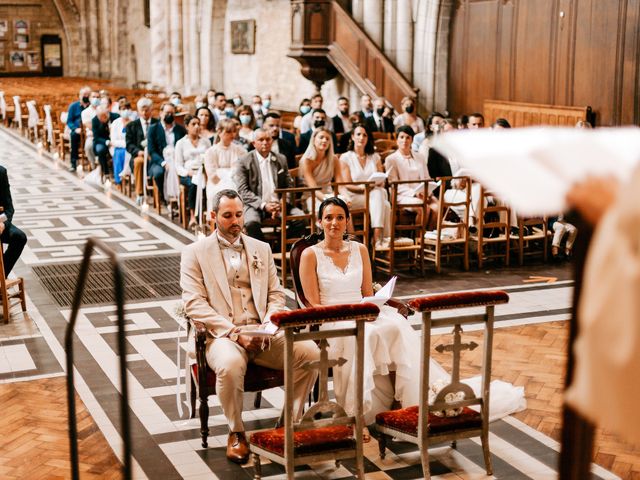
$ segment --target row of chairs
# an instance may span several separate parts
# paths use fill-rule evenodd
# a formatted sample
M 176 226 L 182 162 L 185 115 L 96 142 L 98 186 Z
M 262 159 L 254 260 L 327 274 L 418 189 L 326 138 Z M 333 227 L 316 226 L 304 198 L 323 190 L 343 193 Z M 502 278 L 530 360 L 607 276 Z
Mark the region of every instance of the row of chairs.
M 311 339 L 317 341 L 322 352 L 319 364 L 308 367 L 320 369 L 318 398 L 298 423 L 290 416 L 293 410 L 292 365 L 286 361 L 284 371 L 249 364 L 245 377 L 244 392 L 257 392 L 254 406 L 259 409 L 261 390 L 284 385 L 286 394 L 283 414 L 275 428 L 251 433 L 249 437 L 256 478 L 261 478 L 261 456 L 285 466 L 287 478 L 293 478 L 295 466 L 330 460 L 337 461 L 354 457 L 357 478 L 364 478 L 362 438 L 363 422 L 362 408 L 363 386 L 364 323 L 377 317 L 377 307 L 369 304 L 312 308 L 304 301 L 298 274 L 299 260 L 303 251 L 318 240 L 318 236 L 310 236 L 297 241 L 292 250 L 291 274 L 294 278 L 301 309 L 272 315 L 271 321 L 285 332 L 287 351 L 284 358 L 292 358 L 293 343 Z M 430 444 L 450 441 L 453 448 L 457 439 L 480 436 L 487 474 L 492 474 L 488 437 L 489 405 L 489 385 L 491 378 L 491 356 L 495 305 L 508 303 L 508 295 L 500 290 L 428 296 L 411 301 L 406 310 L 422 312 L 421 381 L 420 404 L 377 414 L 376 419 L 380 456 L 385 458 L 387 441 L 391 437 L 418 444 L 425 478 L 430 478 L 428 449 Z M 356 359 L 355 380 L 356 413 L 349 415 L 334 401 L 329 401 L 328 384 L 332 363 L 327 356 L 327 339 L 346 335 L 355 336 Z M 206 327 L 199 322 L 190 321 L 190 327 L 195 329 L 197 362 L 191 366 L 191 405 L 194 418 L 198 399 L 202 444 L 205 449 L 208 445 L 208 397 L 215 394 L 216 376 L 206 363 Z M 431 328 L 453 327 L 453 344 L 436 346 L 437 351 L 452 351 L 451 382 L 440 391 L 433 405 L 429 405 L 429 360 L 431 349 Z M 461 351 L 476 348 L 470 343 L 462 343 L 462 326 L 479 322 L 484 326 L 483 349 L 481 372 L 481 392 L 478 396 L 467 386 L 459 381 Z M 454 315 L 432 319 L 432 312 L 470 307 L 484 307 L 483 313 L 463 316 Z M 355 327 L 325 330 L 317 328 L 325 322 L 355 321 Z M 453 402 L 448 394 L 455 394 Z

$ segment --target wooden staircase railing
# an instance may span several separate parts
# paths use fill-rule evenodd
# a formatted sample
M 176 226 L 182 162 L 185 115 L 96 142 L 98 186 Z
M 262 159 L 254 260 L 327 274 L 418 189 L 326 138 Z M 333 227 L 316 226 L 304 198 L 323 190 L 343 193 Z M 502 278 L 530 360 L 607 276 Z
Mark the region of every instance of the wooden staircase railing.
M 301 62 L 303 75 L 315 83 L 319 87 L 324 82 L 334 77 L 338 72 L 350 83 L 361 91 L 375 97 L 383 96 L 395 106 L 399 108 L 401 99 L 406 96 L 418 98 L 418 91 L 404 76 L 338 2 L 334 0 L 292 0 L 292 23 L 290 57 Z

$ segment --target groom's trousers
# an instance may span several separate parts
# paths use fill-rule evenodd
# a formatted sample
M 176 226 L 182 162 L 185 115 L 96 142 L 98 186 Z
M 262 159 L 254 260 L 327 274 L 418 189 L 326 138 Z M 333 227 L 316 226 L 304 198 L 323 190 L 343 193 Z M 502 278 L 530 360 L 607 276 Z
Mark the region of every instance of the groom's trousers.
M 241 432 L 245 431 L 242 419 L 243 396 L 244 390 L 244 378 L 248 362 L 252 362 L 258 365 L 279 370 L 284 369 L 284 335 L 281 333 L 271 339 L 271 345 L 269 349 L 250 353 L 238 344 L 225 337 L 214 339 L 207 347 L 206 357 L 208 364 L 216 374 L 216 391 L 225 416 L 228 420 L 230 432 Z M 294 371 L 294 407 L 295 419 L 299 419 L 303 411 L 303 407 L 309 392 L 315 383 L 318 373 L 317 369 L 303 369 L 302 366 L 309 362 L 319 361 L 319 350 L 313 341 L 303 341 L 294 343 L 293 365 Z

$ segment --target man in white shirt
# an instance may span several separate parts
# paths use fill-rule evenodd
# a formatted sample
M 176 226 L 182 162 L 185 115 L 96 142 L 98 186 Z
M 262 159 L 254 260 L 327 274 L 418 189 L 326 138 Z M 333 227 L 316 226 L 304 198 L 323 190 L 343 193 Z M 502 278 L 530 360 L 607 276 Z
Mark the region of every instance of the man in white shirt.
M 293 187 L 293 182 L 288 170 L 286 158 L 282 155 L 271 152 L 273 140 L 270 133 L 261 128 L 256 130 L 253 144 L 255 149 L 237 160 L 234 166 L 232 175 L 238 191 L 244 203 L 245 228 L 249 236 L 264 241 L 264 236 L 262 232 L 262 221 L 269 218 L 279 218 L 281 214 L 280 202 L 275 190 Z M 304 221 L 294 221 L 288 225 L 289 237 L 294 238 L 300 237 L 304 233 L 306 226 Z M 303 212 L 299 209 L 287 204 L 287 213 L 294 215 L 303 215 Z
M 93 149 L 93 143 L 92 120 L 96 116 L 97 108 L 100 104 L 100 95 L 98 91 L 92 91 L 89 95 L 89 99 L 90 105 L 82 111 L 81 118 L 83 126 L 85 129 L 85 143 L 84 148 L 86 157 L 89 161 L 92 169 L 95 168 L 96 158 Z

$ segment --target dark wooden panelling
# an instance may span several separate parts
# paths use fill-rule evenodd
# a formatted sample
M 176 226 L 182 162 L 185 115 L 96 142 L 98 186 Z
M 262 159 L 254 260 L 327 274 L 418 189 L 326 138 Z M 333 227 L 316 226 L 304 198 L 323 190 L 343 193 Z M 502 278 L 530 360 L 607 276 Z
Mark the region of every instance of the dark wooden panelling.
M 555 0 L 537 0 L 533 1 L 520 1 L 517 5 L 517 12 L 515 46 L 515 74 L 513 92 L 514 96 L 518 101 L 548 104 L 552 103 L 551 81 L 552 77 L 553 23 L 552 14 Z
M 459 0 L 453 12 L 450 41 L 450 56 L 448 88 L 449 109 L 455 114 L 481 110 L 484 100 L 492 99 L 571 106 L 593 106 L 598 125 L 640 124 L 640 31 L 640 0 Z

